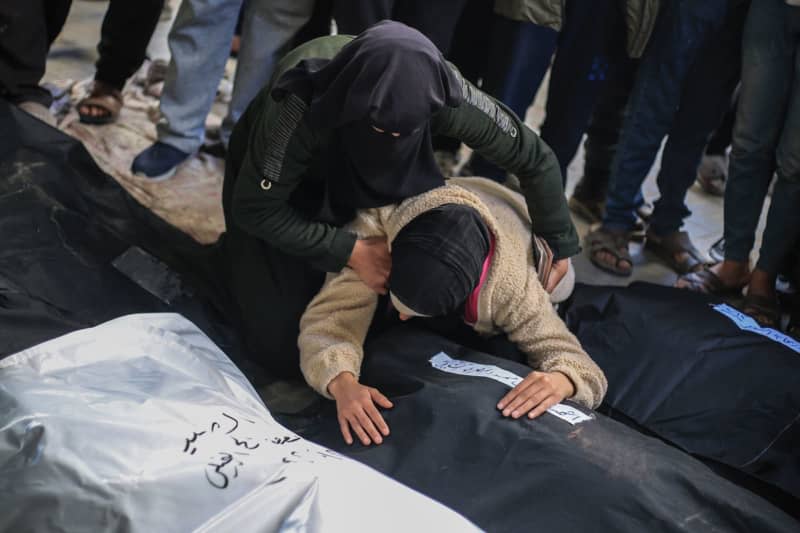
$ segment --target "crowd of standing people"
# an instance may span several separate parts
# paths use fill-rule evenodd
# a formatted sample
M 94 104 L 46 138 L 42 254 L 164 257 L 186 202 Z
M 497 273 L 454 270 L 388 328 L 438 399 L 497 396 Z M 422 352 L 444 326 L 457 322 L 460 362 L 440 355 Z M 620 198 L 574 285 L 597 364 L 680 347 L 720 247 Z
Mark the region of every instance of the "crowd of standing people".
M 246 260 L 232 282 L 242 284 L 239 300 L 245 327 L 272 343 L 281 336 L 248 317 L 264 318 L 264 298 L 286 300 L 287 289 L 301 295 L 270 321 L 288 328 L 287 344 L 295 343 L 300 317 L 323 283 L 324 274 L 348 266 L 376 293 L 386 292 L 392 271 L 386 240 L 362 239 L 341 229 L 356 211 L 400 202 L 441 185 L 456 172 L 504 183 L 518 177 L 540 246 L 532 247 L 537 266 L 545 255 L 554 274 L 551 290 L 572 271 L 568 260 L 582 249 L 567 209 L 594 225 L 582 243 L 593 265 L 615 275 L 630 276 L 635 266 L 628 247 L 632 239 L 645 238 L 647 248 L 679 274 L 676 287 L 716 295 L 744 295 L 740 308 L 764 327 L 781 328 L 784 314 L 776 287 L 779 276 L 797 279 L 800 250 L 800 0 L 346 0 L 182 0 L 169 36 L 170 60 L 161 97 L 156 141 L 131 161 L 131 172 L 153 182 L 167 179 L 205 143 L 205 124 L 237 32 L 237 65 L 230 107 L 221 127 L 219 155 L 227 159 L 224 195 L 228 246 Z M 70 0 L 8 0 L 0 4 L 0 97 L 49 122 L 52 97 L 41 85 L 49 49 L 69 14 Z M 118 119 L 125 83 L 141 65 L 165 0 L 110 1 L 102 27 L 96 73 L 88 95 L 76 107 L 83 122 L 100 125 Z M 682 224 L 691 213 L 686 204 L 687 191 L 695 182 L 709 194 L 725 197 L 722 237 L 711 251 L 716 263 L 696 247 Z M 545 79 L 549 85 L 545 117 L 538 137 L 522 121 Z M 583 144 L 584 170 L 569 201 L 563 198 L 567 169 Z M 649 206 L 641 188 L 661 151 L 657 201 Z M 253 292 L 251 283 L 265 270 L 282 273 L 284 282 Z M 759 221 L 767 204 L 768 210 L 756 264 L 751 265 Z M 495 240 L 482 241 L 478 267 Z M 798 320 L 795 312 L 786 329 L 797 336 Z M 460 161 L 462 143 L 472 148 L 468 161 Z M 369 119 L 368 128 L 356 130 L 353 125 Z M 412 311 L 393 294 L 396 307 Z M 316 181 L 301 176 L 315 168 Z

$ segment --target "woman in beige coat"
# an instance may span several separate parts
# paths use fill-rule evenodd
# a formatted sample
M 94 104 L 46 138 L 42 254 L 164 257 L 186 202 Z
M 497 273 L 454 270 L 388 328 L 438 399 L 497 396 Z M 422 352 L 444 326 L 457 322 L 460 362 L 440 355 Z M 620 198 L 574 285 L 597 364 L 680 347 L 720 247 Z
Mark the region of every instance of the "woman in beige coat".
M 496 405 L 504 416 L 534 418 L 555 404 L 567 398 L 592 409 L 602 401 L 607 385 L 604 374 L 584 351 L 556 313 L 534 262 L 534 246 L 539 247 L 537 257 L 547 253 L 546 247 L 531 236 L 531 225 L 523 197 L 496 183 L 480 178 L 452 178 L 447 184 L 393 206 L 363 210 L 349 228 L 361 238 L 378 237 L 387 239 L 392 250 L 391 299 L 403 320 L 416 316 L 439 316 L 458 312 L 477 333 L 487 336 L 503 333 L 526 355 L 528 363 L 534 370 Z M 311 302 L 301 320 L 299 341 L 301 369 L 308 384 L 323 396 L 336 400 L 341 431 L 347 443 L 353 443 L 351 429 L 364 444 L 380 444 L 390 431 L 376 407 L 391 408 L 391 402 L 377 390 L 357 383 L 363 356 L 363 345 L 379 296 L 360 280 L 356 273 L 348 269 L 329 276 L 320 293 Z M 557 284 L 552 300 L 565 299 L 574 281 L 571 268 L 568 275 Z

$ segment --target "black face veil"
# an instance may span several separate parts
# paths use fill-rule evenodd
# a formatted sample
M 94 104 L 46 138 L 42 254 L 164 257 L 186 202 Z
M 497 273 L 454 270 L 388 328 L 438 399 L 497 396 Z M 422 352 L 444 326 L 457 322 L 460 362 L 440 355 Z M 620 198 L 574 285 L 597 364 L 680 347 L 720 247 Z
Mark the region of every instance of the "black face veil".
M 336 203 L 356 208 L 386 205 L 426 191 L 443 184 L 443 178 L 434 159 L 429 122 L 434 113 L 446 106 L 458 106 L 461 101 L 461 88 L 457 77 L 434 45 L 418 31 L 393 21 L 383 21 L 371 27 L 348 44 L 330 61 L 306 60 L 283 75 L 274 86 L 277 96 L 283 91 L 295 92 L 310 102 L 310 118 L 313 126 L 333 131 L 329 162 L 331 196 Z

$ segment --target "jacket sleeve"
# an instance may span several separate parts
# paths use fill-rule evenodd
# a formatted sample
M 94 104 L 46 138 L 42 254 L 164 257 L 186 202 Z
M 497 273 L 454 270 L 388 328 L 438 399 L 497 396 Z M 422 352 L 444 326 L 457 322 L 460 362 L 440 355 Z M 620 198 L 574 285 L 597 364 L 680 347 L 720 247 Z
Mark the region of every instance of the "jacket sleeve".
M 320 394 L 327 398 L 331 398 L 327 388 L 331 380 L 343 371 L 348 371 L 359 377 L 363 354 L 363 345 L 377 305 L 378 296 L 364 284 L 352 269 L 346 268 L 337 274 L 329 274 L 328 279 L 322 289 L 309 305 L 301 319 L 298 343 L 300 354 L 300 366 L 307 383 Z
M 291 255 L 306 258 L 319 269 L 330 272 L 337 272 L 345 266 L 351 254 L 356 238 L 351 232 L 330 225 L 311 221 L 288 204 L 289 198 L 302 179 L 311 162 L 316 141 L 309 127 L 302 123 L 306 105 L 298 98 L 292 95 L 280 102 L 275 102 L 270 96 L 265 99 L 265 107 L 256 119 L 233 191 L 232 210 L 234 222 L 244 231 Z
M 514 174 L 519 178 L 533 224 L 533 232 L 546 240 L 555 254 L 555 260 L 573 256 L 580 252 L 579 238 L 568 209 L 563 189 L 561 172 L 557 159 L 550 148 L 506 106 L 482 92 L 458 74 L 462 84 L 463 102 L 456 108 L 444 108 L 433 118 L 432 129 L 434 133 L 460 140 L 491 162 Z
M 514 301 L 500 303 L 495 305 L 495 324 L 502 329 L 521 351 L 527 355 L 529 365 L 534 369 L 545 372 L 561 372 L 571 380 L 575 388 L 575 393 L 571 400 L 590 408 L 596 408 L 604 398 L 607 388 L 607 381 L 603 372 L 582 348 L 579 342 L 556 313 L 546 292 L 539 282 L 534 271 L 530 271 L 524 291 L 508 291 Z

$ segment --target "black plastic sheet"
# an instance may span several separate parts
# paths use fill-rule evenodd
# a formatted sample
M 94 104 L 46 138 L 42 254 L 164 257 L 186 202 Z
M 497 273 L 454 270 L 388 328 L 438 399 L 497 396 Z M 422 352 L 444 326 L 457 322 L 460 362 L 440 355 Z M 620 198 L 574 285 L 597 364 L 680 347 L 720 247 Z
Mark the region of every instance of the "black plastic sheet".
M 392 433 L 380 446 L 345 445 L 341 436 L 332 403 L 320 416 L 320 421 L 300 431 L 308 438 L 365 463 L 455 509 L 484 529 L 494 531 L 795 531 L 799 523 L 760 497 L 722 478 L 700 462 L 673 447 L 597 413 L 595 420 L 572 425 L 547 413 L 534 421 L 503 419 L 494 405 L 509 388 L 488 378 L 453 375 L 433 368 L 428 360 L 441 350 L 453 357 L 498 366 L 523 376 L 531 370 L 526 366 L 464 348 L 408 323 L 381 335 L 369 343 L 361 380 L 387 394 L 396 407 L 383 413 Z
M 233 334 L 216 315 L 224 303 L 214 283 L 218 261 L 214 248 L 200 245 L 144 208 L 99 168 L 80 142 L 0 100 L 0 358 L 75 329 L 93 326 L 122 315 L 141 312 L 179 312 L 194 321 L 232 357 L 240 363 L 242 352 Z M 187 284 L 199 290 L 203 297 L 193 296 Z
M 489 530 L 600 531 L 797 531 L 797 523 L 765 500 L 723 479 L 681 451 L 602 416 L 574 427 L 547 414 L 537 421 L 511 422 L 500 417 L 493 406 L 505 390 L 502 384 L 486 379 L 454 376 L 431 368 L 427 359 L 440 350 L 525 373 L 526 367 L 468 350 L 434 335 L 407 326 L 378 336 L 370 344 L 363 378 L 392 397 L 397 407 L 386 415 L 394 433 L 378 448 L 345 447 L 329 402 L 311 424 L 304 420 L 304 432 L 313 439 L 333 447 L 456 509 Z M 225 298 L 215 284 L 220 264 L 213 248 L 202 247 L 136 203 L 122 188 L 100 170 L 79 142 L 0 101 L 0 358 L 62 334 L 131 313 L 175 311 L 191 319 L 241 366 L 245 361 L 235 335 L 225 321 Z M 245 371 L 251 382 L 257 373 Z
M 686 291 L 636 282 L 627 288 L 578 286 L 565 315 L 568 326 L 578 337 L 587 351 L 606 373 L 609 383 L 605 404 L 653 433 L 695 455 L 713 460 L 756 477 L 800 498 L 800 354 L 773 340 L 742 330 L 729 318 L 713 309 L 716 300 Z

